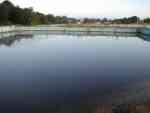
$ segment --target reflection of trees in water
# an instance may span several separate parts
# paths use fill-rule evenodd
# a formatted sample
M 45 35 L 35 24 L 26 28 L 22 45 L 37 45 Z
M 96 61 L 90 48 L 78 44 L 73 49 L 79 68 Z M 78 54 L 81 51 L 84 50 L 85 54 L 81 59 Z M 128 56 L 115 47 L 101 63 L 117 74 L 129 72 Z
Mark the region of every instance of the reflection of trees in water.
M 12 46 L 15 42 L 19 42 L 23 39 L 29 39 L 33 38 L 33 35 L 14 35 L 16 36 L 11 36 L 3 38 L 0 39 L 0 46 L 3 45 L 8 46 Z
M 150 35 L 138 34 L 138 36 L 142 39 L 147 42 L 150 42 Z
M 99 33 L 95 32 L 97 33 L 77 32 L 73 32 L 61 33 L 63 32 L 59 33 L 54 33 L 56 32 L 52 33 L 54 32 L 50 33 L 46 33 L 41 35 L 39 34 L 37 34 L 37 38 L 38 36 L 41 37 L 43 36 L 48 38 L 50 34 L 51 35 L 65 35 L 72 36 L 76 36 L 80 39 L 89 39 L 85 36 L 106 36 L 106 38 L 110 38 L 119 39 L 124 37 L 125 38 L 132 37 L 136 36 L 136 34 L 134 35 L 135 34 L 122 33 L 118 33 L 114 34 L 113 32 L 113 34 Z M 23 39 L 29 39 L 33 38 L 33 34 L 25 34 L 21 35 L 15 35 L 2 38 L 0 38 L 0 46 L 3 45 L 8 46 L 12 46 L 15 42 L 19 42 Z M 137 34 L 138 37 L 144 40 L 145 41 L 150 42 L 150 36 L 141 34 Z

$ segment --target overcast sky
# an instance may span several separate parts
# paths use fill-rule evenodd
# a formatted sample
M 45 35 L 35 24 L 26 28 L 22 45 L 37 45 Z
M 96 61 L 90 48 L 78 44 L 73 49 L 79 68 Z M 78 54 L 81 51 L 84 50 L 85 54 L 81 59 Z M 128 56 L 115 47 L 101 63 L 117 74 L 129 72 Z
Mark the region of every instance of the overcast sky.
M 150 0 L 9 0 L 12 2 L 16 5 L 18 5 L 21 7 L 33 7 L 35 11 L 38 11 L 47 14 L 49 13 L 57 15 L 64 15 L 74 17 L 115 17 L 133 16 L 133 15 L 142 17 L 146 17 L 150 16 Z M 0 0 L 0 1 L 4 1 L 2 0 Z

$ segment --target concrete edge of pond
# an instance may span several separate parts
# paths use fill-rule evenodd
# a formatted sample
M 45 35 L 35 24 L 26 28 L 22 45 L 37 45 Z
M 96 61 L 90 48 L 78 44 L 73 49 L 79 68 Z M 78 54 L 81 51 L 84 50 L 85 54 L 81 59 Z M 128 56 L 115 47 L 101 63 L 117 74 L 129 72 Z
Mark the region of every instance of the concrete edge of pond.
M 125 33 L 134 34 L 149 35 L 150 37 L 150 26 L 107 26 L 91 27 L 70 27 L 60 26 L 62 27 L 58 26 L 0 26 L 0 34 L 5 34 L 7 36 L 8 34 L 7 33 L 11 34 L 9 35 L 12 36 L 10 35 L 15 35 L 15 33 L 19 33 L 17 34 L 27 31 L 29 32 L 34 31 L 32 32 L 37 31 L 37 32 L 39 31 L 43 31 L 41 32 L 45 31 L 57 33 L 67 33 L 65 34 L 73 33 L 77 33 L 77 35 L 84 34 L 85 32 L 88 33 L 100 35 L 103 34 L 107 34 L 107 33 L 111 35 L 119 33 Z M 2 37 L 6 37 L 4 36 L 0 36 L 0 38 Z

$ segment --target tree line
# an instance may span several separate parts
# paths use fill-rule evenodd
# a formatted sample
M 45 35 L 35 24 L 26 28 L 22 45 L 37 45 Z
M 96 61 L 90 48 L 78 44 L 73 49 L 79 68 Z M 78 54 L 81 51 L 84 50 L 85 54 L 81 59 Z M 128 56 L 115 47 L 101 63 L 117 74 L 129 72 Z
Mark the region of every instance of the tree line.
M 84 18 L 82 22 L 83 23 L 85 24 L 90 23 L 94 23 L 109 24 L 150 24 L 150 18 L 140 19 L 140 18 L 136 16 L 132 16 L 132 17 L 125 18 L 115 19 L 107 19 L 109 18 L 98 19 Z
M 33 8 L 20 8 L 19 6 L 15 6 L 14 4 L 7 0 L 3 1 L 5 2 L 0 3 L 0 25 L 32 25 L 49 24 L 60 24 L 77 23 L 84 23 L 84 24 L 88 23 L 92 23 L 115 24 L 146 24 L 150 24 L 150 18 L 142 19 L 138 18 L 140 17 L 135 16 L 127 18 L 114 19 L 110 19 L 104 18 L 103 19 L 87 18 L 82 19 L 82 21 L 79 19 L 74 18 L 70 18 L 66 16 L 55 16 L 51 14 L 46 15 L 42 13 L 33 11 Z
M 73 21 L 76 19 L 70 18 L 65 17 L 67 16 L 55 16 L 51 14 L 46 15 L 39 12 L 34 12 L 33 8 L 20 8 L 19 6 L 15 6 L 9 1 L 7 0 L 1 3 L 0 4 L 0 25 L 8 25 L 12 24 L 19 25 L 31 25 L 48 24 L 63 24 L 67 23 L 69 19 Z

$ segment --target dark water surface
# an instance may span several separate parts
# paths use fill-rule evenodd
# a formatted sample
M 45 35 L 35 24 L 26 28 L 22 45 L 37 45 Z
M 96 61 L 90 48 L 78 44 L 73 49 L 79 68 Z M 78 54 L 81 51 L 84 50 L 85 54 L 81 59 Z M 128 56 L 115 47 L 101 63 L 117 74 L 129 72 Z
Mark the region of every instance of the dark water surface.
M 0 39 L 0 112 L 15 113 L 86 113 L 94 113 L 98 106 L 104 104 L 109 104 L 113 105 L 131 102 L 141 102 L 150 99 L 150 44 L 149 40 L 144 40 L 135 36 L 136 37 L 127 37 L 121 36 L 117 37 L 113 36 L 82 36 L 60 35 L 30 35 L 26 36 L 18 36 L 2 39 Z

